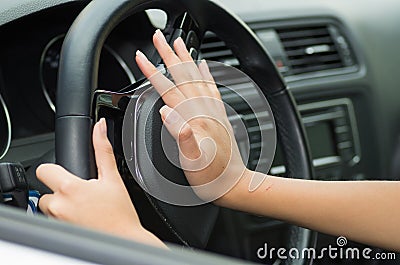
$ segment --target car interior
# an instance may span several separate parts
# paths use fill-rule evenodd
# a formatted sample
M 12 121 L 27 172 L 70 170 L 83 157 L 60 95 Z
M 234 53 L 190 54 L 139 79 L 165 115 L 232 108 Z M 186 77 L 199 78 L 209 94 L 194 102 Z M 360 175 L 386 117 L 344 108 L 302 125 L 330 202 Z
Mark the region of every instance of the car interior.
M 189 207 L 168 204 L 146 193 L 135 176 L 139 171 L 145 186 L 162 189 L 154 171 L 164 172 L 173 182 L 188 184 L 181 169 L 171 165 L 160 149 L 160 133 L 162 124 L 158 111 L 162 104 L 154 91 L 146 94 L 141 106 L 148 114 L 145 120 L 138 119 L 133 126 L 126 121 L 127 113 L 137 113 L 129 107 L 130 102 L 138 103 L 138 89 L 145 81 L 134 59 L 135 52 L 139 49 L 150 56 L 151 62 L 163 66 L 151 42 L 155 29 L 161 29 L 170 41 L 182 36 L 194 58 L 220 63 L 244 72 L 252 81 L 225 72 L 216 66 L 211 68 L 216 82 L 232 88 L 219 87 L 223 100 L 236 111 L 247 132 L 246 141 L 236 138 L 248 168 L 279 176 L 326 181 L 398 180 L 400 176 L 400 121 L 399 86 L 400 2 L 393 0 L 337 1 L 207 0 L 2 0 L 0 8 L 0 163 L 18 163 L 17 175 L 24 171 L 30 196 L 51 193 L 36 177 L 36 168 L 43 163 L 58 163 L 84 179 L 95 178 L 91 140 L 91 130 L 94 123 L 104 116 L 108 126 L 108 136 L 113 146 L 118 168 L 144 226 L 168 244 L 174 251 L 165 251 L 70 225 L 47 218 L 40 213 L 32 215 L 7 202 L 6 196 L 11 190 L 3 178 L 0 182 L 4 202 L 0 207 L 0 254 L 19 253 L 27 259 L 66 263 L 82 262 L 108 264 L 287 264 L 397 264 L 397 252 L 394 260 L 329 258 L 282 259 L 277 256 L 261 258 L 257 251 L 266 243 L 271 247 L 301 248 L 310 247 L 320 249 L 329 245 L 337 246 L 337 236 L 323 234 L 277 220 L 207 204 Z M 269 103 L 274 120 L 261 125 L 257 117 L 269 115 L 264 110 L 256 111 L 237 94 L 245 94 L 249 101 L 259 100 L 255 85 L 259 87 Z M 277 145 L 274 160 L 270 161 L 261 151 L 265 143 L 262 136 L 269 132 L 271 123 L 276 127 Z M 132 158 L 136 163 L 132 168 L 126 158 L 130 150 L 123 143 L 134 141 L 123 133 L 123 126 L 132 126 L 138 141 Z M 370 247 L 376 253 L 384 253 L 388 250 L 349 241 L 347 247 L 363 248 Z M 0 177 L 8 174 L 0 168 Z

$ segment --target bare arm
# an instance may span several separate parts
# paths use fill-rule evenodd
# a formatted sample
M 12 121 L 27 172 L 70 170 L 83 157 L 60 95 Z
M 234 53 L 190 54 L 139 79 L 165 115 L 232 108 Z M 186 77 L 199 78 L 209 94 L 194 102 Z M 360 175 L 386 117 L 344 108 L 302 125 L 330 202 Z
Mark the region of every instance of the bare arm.
M 176 139 L 180 147 L 182 157 L 209 163 L 208 167 L 185 171 L 186 177 L 198 195 L 205 200 L 209 200 L 217 190 L 199 191 L 198 186 L 228 175 L 232 178 L 240 179 L 236 186 L 215 201 L 216 204 L 252 213 L 273 217 L 326 233 L 345 236 L 356 241 L 390 249 L 400 250 L 400 211 L 397 204 L 400 199 L 400 182 L 371 181 L 349 182 L 330 182 L 290 179 L 268 176 L 260 187 L 253 192 L 249 192 L 249 182 L 254 173 L 263 177 L 262 173 L 250 172 L 242 162 L 230 125 L 227 121 L 226 114 L 216 100 L 221 100 L 217 87 L 209 82 L 213 80 L 206 63 L 201 63 L 198 68 L 193 67 L 193 62 L 182 41 L 178 39 L 174 44 L 175 53 L 168 45 L 160 32 L 154 34 L 154 44 L 173 76 L 175 82 L 173 89 L 165 90 L 165 84 L 171 84 L 163 76 L 157 75 L 157 70 L 141 52 L 137 53 L 136 61 L 143 72 L 162 96 L 166 105 L 161 111 L 162 118 L 167 128 Z M 207 137 L 213 139 L 217 150 L 209 150 L 201 147 L 201 140 Z M 194 112 L 211 118 L 199 118 L 187 117 L 187 113 Z M 213 161 L 203 161 L 203 157 L 213 157 L 214 151 L 216 155 Z M 209 101 L 210 96 L 215 101 Z M 201 84 L 200 79 L 206 81 Z
M 216 203 L 220 205 L 256 214 L 273 217 L 315 230 L 334 235 L 341 235 L 356 241 L 398 251 L 400 250 L 400 231 L 398 227 L 400 223 L 400 211 L 398 204 L 400 197 L 400 182 L 378 181 L 316 181 L 293 179 L 269 176 L 255 192 L 249 192 L 248 184 L 252 174 L 263 174 L 248 171 L 239 183 L 227 194 Z

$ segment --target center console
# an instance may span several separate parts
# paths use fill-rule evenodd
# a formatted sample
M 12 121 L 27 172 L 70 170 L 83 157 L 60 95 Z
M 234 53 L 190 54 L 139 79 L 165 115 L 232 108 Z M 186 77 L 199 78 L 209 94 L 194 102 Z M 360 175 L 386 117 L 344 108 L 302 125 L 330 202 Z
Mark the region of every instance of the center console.
M 300 104 L 298 107 L 308 139 L 317 179 L 324 180 L 341 180 L 348 179 L 344 173 L 358 164 L 361 160 L 361 150 L 359 136 L 354 109 L 352 102 L 349 98 L 340 98 L 336 99 Z M 266 130 L 270 130 L 271 128 L 257 123 L 256 116 L 260 116 L 264 113 L 250 114 L 248 110 L 238 109 L 239 114 L 247 129 L 248 136 L 246 140 L 237 139 L 239 148 L 242 153 L 250 152 L 243 157 L 249 157 L 247 163 L 249 168 L 254 170 L 258 164 L 267 165 L 268 158 L 261 155 L 261 135 Z M 278 138 L 278 144 L 272 166 L 269 170 L 270 175 L 285 175 L 284 159 L 280 147 Z M 233 101 L 224 92 L 222 95 L 225 101 Z M 249 152 L 242 146 L 246 146 L 248 140 L 250 144 Z M 261 169 L 265 171 L 269 169 L 261 166 Z
M 360 138 L 354 104 L 351 98 L 343 97 L 332 99 L 300 103 L 298 107 L 307 136 L 315 171 L 315 179 L 330 181 L 335 180 L 360 180 L 368 178 L 360 168 L 364 168 L 362 157 Z M 234 236 L 230 239 L 234 242 L 241 242 L 242 249 L 237 253 L 238 257 L 260 262 L 273 262 L 273 260 L 260 260 L 255 254 L 257 249 L 268 240 L 268 244 L 277 248 L 286 246 L 286 239 L 290 237 L 290 225 L 281 221 L 261 216 L 256 216 L 223 208 L 221 216 L 224 220 L 219 223 L 229 223 L 232 227 L 218 227 L 228 235 L 234 232 Z M 262 163 L 267 157 L 260 157 L 262 144 L 260 135 L 270 128 L 257 123 L 254 113 L 250 113 L 236 104 L 238 113 L 246 126 L 250 145 L 248 165 L 249 169 L 255 169 L 258 163 Z M 269 170 L 270 175 L 290 177 L 301 177 L 299 176 L 285 176 L 285 158 L 280 150 L 279 138 L 272 166 Z M 335 244 L 336 237 L 320 234 L 319 233 L 317 247 Z M 214 245 L 211 243 L 209 247 L 220 253 L 230 253 L 231 249 L 222 247 L 218 244 Z M 232 94 L 222 90 L 222 96 L 224 101 L 229 103 L 233 102 Z M 239 140 L 238 144 L 239 148 L 246 145 Z M 210 242 L 218 242 L 221 238 L 216 238 Z
M 361 151 L 358 131 L 352 101 L 346 98 L 337 99 L 310 103 L 298 106 L 306 132 L 308 139 L 314 166 L 316 170 L 316 178 L 323 180 L 339 180 L 343 178 L 341 167 L 352 167 L 359 163 L 361 159 Z M 281 175 L 285 173 L 284 160 L 281 154 L 279 146 L 278 146 L 273 165 L 270 170 L 270 174 L 275 175 Z

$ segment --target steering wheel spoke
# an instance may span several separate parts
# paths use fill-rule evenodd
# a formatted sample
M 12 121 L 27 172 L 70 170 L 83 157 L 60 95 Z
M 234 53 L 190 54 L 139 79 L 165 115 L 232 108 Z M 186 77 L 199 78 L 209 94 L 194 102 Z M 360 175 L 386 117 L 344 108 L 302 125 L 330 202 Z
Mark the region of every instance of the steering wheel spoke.
M 142 79 L 126 87 L 119 92 L 108 91 L 104 90 L 96 90 L 94 93 L 92 106 L 93 106 L 92 114 L 94 122 L 96 122 L 102 118 L 105 118 L 107 123 L 107 135 L 113 147 L 114 152 L 118 168 L 123 178 L 130 178 L 131 175 L 126 163 L 121 139 L 123 124 L 123 120 L 129 103 L 132 98 L 137 97 L 134 92 L 140 89 L 144 89 L 150 85 L 145 79 Z
M 92 115 L 97 122 L 105 113 L 114 112 L 119 113 L 123 117 L 124 114 L 130 99 L 138 89 L 149 86 L 150 84 L 148 80 L 144 79 L 141 79 L 136 82 L 129 85 L 117 92 L 105 90 L 95 90 L 93 97 L 92 107 L 93 105 Z

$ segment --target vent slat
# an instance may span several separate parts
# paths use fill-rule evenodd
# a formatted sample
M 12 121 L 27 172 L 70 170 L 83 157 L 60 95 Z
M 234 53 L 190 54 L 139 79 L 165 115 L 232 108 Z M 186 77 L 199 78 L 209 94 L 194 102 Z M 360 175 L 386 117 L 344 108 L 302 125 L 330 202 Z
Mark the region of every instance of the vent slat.
M 330 36 L 325 37 L 307 38 L 305 38 L 291 41 L 283 41 L 282 43 L 285 49 L 286 48 L 294 48 L 298 49 L 300 47 L 305 47 L 313 45 L 330 44 L 332 44 L 332 40 Z
M 279 37 L 280 35 L 281 40 L 287 40 L 291 39 L 302 38 L 305 36 L 329 36 L 329 32 L 326 28 L 322 28 L 320 29 L 310 29 L 294 31 L 284 32 L 280 32 Z
M 217 51 L 207 52 L 202 52 L 203 58 L 209 59 L 212 58 L 216 59 L 216 61 L 222 61 L 219 59 L 222 59 L 224 57 L 233 57 L 233 53 L 229 50 L 215 50 Z
M 207 32 L 200 47 L 201 57 L 208 60 L 215 61 L 230 65 L 235 67 L 239 67 L 239 62 L 233 54 L 233 52 L 226 46 L 227 45 L 212 32 Z
M 334 64 L 326 64 L 310 66 L 306 67 L 296 68 L 292 69 L 292 73 L 295 74 L 299 74 L 307 72 L 311 72 L 327 70 L 332 69 L 339 68 L 343 66 L 343 64 L 341 63 L 336 63 Z
M 318 25 L 314 26 L 282 28 L 276 30 L 286 54 L 290 70 L 287 74 L 290 75 L 294 75 L 318 71 L 340 68 L 344 67 L 343 59 L 339 53 L 327 25 Z
M 286 55 L 289 57 L 303 56 L 306 55 L 306 49 L 304 48 L 300 48 L 298 49 L 294 49 L 288 50 L 286 51 Z M 330 52 L 326 52 L 329 53 L 337 53 L 337 52 L 336 48 L 333 43 L 332 45 L 328 45 L 329 47 Z
M 225 42 L 216 40 L 212 42 L 203 42 L 203 43 L 201 47 L 202 50 L 215 49 L 217 49 L 225 46 Z
M 291 60 L 291 63 L 292 67 L 299 65 L 319 64 L 320 63 L 330 63 L 334 62 L 337 63 L 341 63 L 341 59 L 339 55 L 337 54 L 332 54 L 334 55 L 322 56 L 314 56 L 304 57 L 300 59 L 295 59 Z

